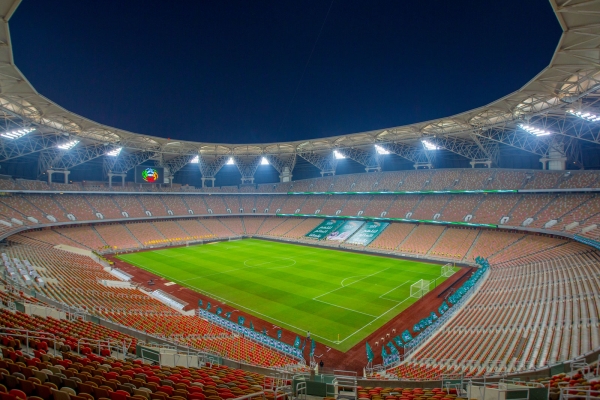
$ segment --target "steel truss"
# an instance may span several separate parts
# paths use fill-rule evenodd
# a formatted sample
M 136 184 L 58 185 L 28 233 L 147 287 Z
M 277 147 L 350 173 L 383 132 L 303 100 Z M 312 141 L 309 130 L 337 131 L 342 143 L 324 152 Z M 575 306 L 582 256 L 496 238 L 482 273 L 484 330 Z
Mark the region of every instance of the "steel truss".
M 129 153 L 123 149 L 119 155 L 115 157 L 106 156 L 104 159 L 103 169 L 106 176 L 108 173 L 119 174 L 124 174 L 136 166 L 141 164 L 146 161 L 152 159 L 156 160 L 160 158 L 160 154 L 153 151 L 145 151 Z
M 364 166 L 367 172 L 374 171 L 381 171 L 382 167 L 383 159 L 383 155 L 378 152 L 374 145 L 364 150 L 357 148 L 339 148 L 335 150 L 339 151 L 344 156 L 353 160 Z
M 81 164 L 104 155 L 109 152 L 118 148 L 120 146 L 112 144 L 98 143 L 86 146 L 77 146 L 69 150 L 60 149 L 55 146 L 49 149 L 42 151 L 38 160 L 38 176 L 46 172 L 50 169 L 55 170 L 69 170 L 74 167 Z
M 241 175 L 241 180 L 242 184 L 249 183 L 254 183 L 254 176 L 258 167 L 261 163 L 262 157 L 261 155 L 255 156 L 249 156 L 237 155 L 233 157 L 236 165 Z
M 428 168 L 433 168 L 433 164 L 435 159 L 435 150 L 427 150 L 422 143 L 419 147 L 399 142 L 393 142 L 389 143 L 379 143 L 380 146 L 389 152 L 393 153 L 414 163 L 413 166 L 417 168 L 422 166 Z
M 187 154 L 175 157 L 165 161 L 165 155 L 161 153 L 160 156 L 160 160 L 155 160 L 155 165 L 165 168 L 165 175 L 168 177 L 173 178 L 176 172 L 177 172 L 191 162 L 198 154 Z
M 198 165 L 200 171 L 203 179 L 214 179 L 216 174 L 220 171 L 220 169 L 224 166 L 231 156 L 229 155 L 222 155 L 215 157 L 200 155 Z
M 297 155 L 301 157 L 319 169 L 322 176 L 328 174 L 335 175 L 337 165 L 338 161 L 335 157 L 332 150 L 325 154 L 321 154 L 311 151 L 298 151 Z

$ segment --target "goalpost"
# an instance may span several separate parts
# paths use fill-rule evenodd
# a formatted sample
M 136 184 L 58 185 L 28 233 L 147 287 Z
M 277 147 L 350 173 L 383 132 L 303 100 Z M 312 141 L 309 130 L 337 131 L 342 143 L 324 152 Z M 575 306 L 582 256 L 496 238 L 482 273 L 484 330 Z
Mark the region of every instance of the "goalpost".
M 445 277 L 449 277 L 453 275 L 454 273 L 454 267 L 452 263 L 448 263 L 441 267 L 441 276 Z
M 430 291 L 430 287 L 431 281 L 421 279 L 415 283 L 411 285 L 410 290 L 410 296 L 416 298 L 420 298 Z

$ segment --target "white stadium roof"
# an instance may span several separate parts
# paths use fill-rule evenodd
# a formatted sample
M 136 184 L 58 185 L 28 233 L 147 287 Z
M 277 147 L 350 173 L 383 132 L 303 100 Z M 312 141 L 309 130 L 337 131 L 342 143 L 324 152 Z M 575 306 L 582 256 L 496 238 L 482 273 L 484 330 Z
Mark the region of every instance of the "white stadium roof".
M 71 112 L 39 94 L 14 63 L 9 27 L 9 21 L 21 0 L 0 0 L 0 110 L 5 126 L 0 129 L 8 132 L 26 128 L 35 130 L 17 139 L 0 135 L 0 162 L 36 152 L 42 152 L 42 159 L 50 169 L 68 169 L 97 157 L 105 157 L 105 170 L 120 174 L 147 160 L 166 166 L 174 173 L 198 155 L 200 169 L 204 177 L 212 177 L 230 157 L 234 158 L 243 177 L 253 175 L 263 156 L 280 172 L 287 166 L 293 168 L 298 155 L 325 172 L 335 171 L 336 158 L 333 149 L 373 170 L 379 167 L 382 148 L 420 165 L 430 165 L 433 154 L 428 148 L 442 148 L 464 156 L 474 162 L 497 162 L 499 144 L 507 145 L 545 157 L 570 157 L 580 141 L 600 143 L 600 135 L 593 121 L 599 96 L 596 92 L 600 87 L 600 0 L 549 0 L 563 31 L 550 65 L 519 90 L 487 105 L 449 117 L 402 126 L 311 140 L 261 144 L 221 144 L 171 140 L 127 131 L 103 125 Z M 68 151 L 59 150 L 57 146 L 72 141 L 80 141 L 79 145 Z M 125 150 L 112 157 L 105 155 L 121 148 Z

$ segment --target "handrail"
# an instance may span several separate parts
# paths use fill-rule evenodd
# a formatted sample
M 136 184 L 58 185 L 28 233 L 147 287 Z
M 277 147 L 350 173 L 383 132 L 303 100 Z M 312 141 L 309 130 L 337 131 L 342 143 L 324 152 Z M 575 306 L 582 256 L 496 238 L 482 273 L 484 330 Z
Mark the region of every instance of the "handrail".
M 231 400 L 244 400 L 253 398 L 257 397 L 261 396 L 259 397 L 265 398 L 265 392 L 263 391 L 259 391 L 261 392 L 258 392 L 246 395 L 239 397 L 234 398 Z
M 109 350 L 112 348 L 111 343 L 117 344 L 122 343 L 122 354 L 126 355 L 133 342 L 131 338 L 127 344 L 127 339 L 122 339 L 121 341 L 109 338 L 105 339 L 80 338 L 77 343 L 77 352 L 80 353 L 80 349 L 82 345 L 97 344 L 98 348 L 98 355 L 101 355 L 101 350 L 103 346 L 107 347 Z M 117 348 L 121 346 L 113 346 Z
M 42 331 L 36 331 L 21 329 L 4 327 L 0 327 L 0 332 L 4 332 L 10 336 L 25 337 L 26 341 L 25 345 L 29 348 L 29 339 L 38 339 L 47 340 L 50 338 L 47 336 L 51 336 L 53 341 L 55 355 L 57 353 L 56 344 L 57 340 L 55 335 L 51 333 Z M 36 336 L 30 334 L 34 334 L 47 335 L 45 336 Z M 23 332 L 26 334 L 19 333 L 17 332 Z

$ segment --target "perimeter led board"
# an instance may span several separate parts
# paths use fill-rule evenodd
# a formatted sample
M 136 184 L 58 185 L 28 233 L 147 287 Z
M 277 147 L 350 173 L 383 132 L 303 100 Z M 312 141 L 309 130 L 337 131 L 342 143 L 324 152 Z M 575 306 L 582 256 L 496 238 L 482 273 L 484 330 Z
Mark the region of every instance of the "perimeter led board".
M 144 166 L 136 166 L 135 171 L 135 182 L 143 184 L 160 184 L 164 183 L 164 168 L 160 167 Z

